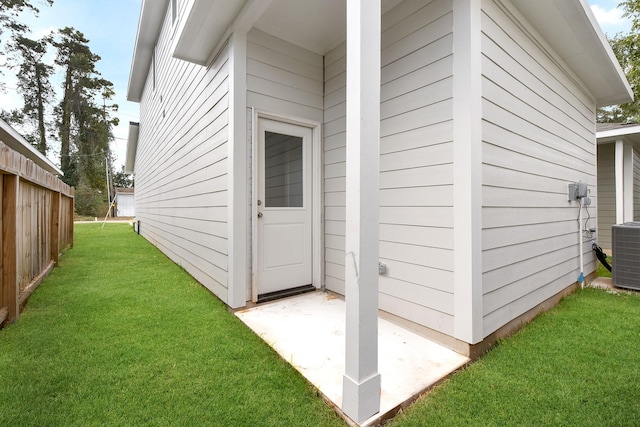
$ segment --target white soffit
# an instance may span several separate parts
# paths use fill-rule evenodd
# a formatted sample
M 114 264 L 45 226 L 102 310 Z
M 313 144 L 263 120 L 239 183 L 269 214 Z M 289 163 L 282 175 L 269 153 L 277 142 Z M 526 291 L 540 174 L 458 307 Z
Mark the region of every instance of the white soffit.
M 143 0 L 140 15 L 129 79 L 127 95 L 127 100 L 135 102 L 139 102 L 141 98 L 145 83 L 152 59 L 154 49 L 167 9 L 169 0 Z
M 0 142 L 4 143 L 9 148 L 19 153 L 32 161 L 43 169 L 52 174 L 62 176 L 63 172 L 45 156 L 32 145 L 19 133 L 3 120 L 0 119 Z
M 346 34 L 346 0 L 267 0 L 189 0 L 182 11 L 172 50 L 174 57 L 202 65 L 206 65 L 227 35 L 234 31 L 238 19 L 242 20 L 243 13 L 246 15 L 244 21 L 250 24 L 246 30 L 253 26 L 267 33 L 317 53 L 324 54 L 345 40 Z M 397 5 L 402 0 L 383 0 L 383 13 Z
M 214 53 L 214 49 L 221 42 L 223 37 L 247 2 L 247 0 L 190 0 L 180 14 L 177 35 L 174 41 L 172 52 L 174 57 L 201 65 L 205 65 Z
M 130 174 L 134 173 L 135 165 L 135 159 L 137 150 L 139 131 L 139 123 L 135 122 L 130 122 L 129 124 L 127 146 L 125 161 L 125 172 Z
M 598 107 L 628 102 L 633 99 L 632 91 L 620 66 L 608 42 L 594 16 L 586 0 L 512 0 L 512 2 L 527 20 L 580 79 L 594 96 Z
M 346 40 L 346 0 L 273 0 L 270 6 L 256 23 L 255 27 L 267 33 L 314 52 L 323 55 Z M 382 0 L 382 14 L 387 12 L 401 2 L 401 0 Z
M 321 1 L 273 0 L 271 5 L 260 18 L 255 27 L 265 32 L 322 55 L 344 41 L 346 37 L 346 0 Z

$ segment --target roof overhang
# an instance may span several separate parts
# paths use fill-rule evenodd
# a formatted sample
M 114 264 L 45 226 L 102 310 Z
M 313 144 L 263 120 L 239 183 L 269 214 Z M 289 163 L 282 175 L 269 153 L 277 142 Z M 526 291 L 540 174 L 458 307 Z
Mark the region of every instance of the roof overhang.
M 190 0 L 183 6 L 185 10 L 181 11 L 172 49 L 172 53 L 175 58 L 181 59 L 205 66 L 214 54 L 217 46 L 224 40 L 225 34 L 231 27 L 236 18 L 247 2 L 247 0 Z
M 131 174 L 134 173 L 135 165 L 135 159 L 137 150 L 139 131 L 139 123 L 135 122 L 130 122 L 129 125 L 127 145 L 126 155 L 124 167 L 125 169 L 125 173 Z
M 346 36 L 346 2 L 337 0 L 328 1 L 323 0 L 188 0 L 180 14 L 178 27 L 172 48 L 173 57 L 204 65 L 209 64 L 232 33 L 249 31 L 253 27 L 317 53 L 323 55 L 344 41 Z M 384 14 L 398 4 L 402 0 L 382 0 L 382 13 Z
M 620 124 L 620 126 L 596 132 L 597 142 L 598 145 L 613 143 L 617 141 L 622 141 L 631 144 L 637 148 L 640 148 L 640 124 Z
M 45 156 L 41 153 L 5 121 L 0 120 L 0 141 L 13 150 L 23 155 L 48 172 L 54 175 L 62 176 L 63 172 Z
M 559 1 L 555 0 L 511 0 L 516 7 L 577 76 L 594 96 L 597 107 L 630 102 L 633 98 L 633 92 L 610 46 L 586 0 Z
M 330 24 L 344 17 L 344 5 L 340 2 L 281 0 L 188 0 L 181 5 L 173 39 L 172 52 L 174 57 L 204 65 L 208 63 L 234 31 L 247 31 L 253 26 L 267 32 L 323 54 L 331 42 L 335 44 L 335 34 L 345 30 Z M 513 5 L 544 39 L 555 53 L 565 62 L 592 96 L 598 107 L 628 102 L 633 99 L 632 90 L 605 36 L 599 26 L 586 0 L 512 0 Z M 143 0 L 127 95 L 128 100 L 139 102 L 151 62 L 154 48 L 167 8 L 168 0 Z M 317 17 L 320 11 L 330 12 L 334 19 L 318 19 L 325 24 L 314 28 L 307 17 L 312 16 Z M 383 12 L 397 4 L 398 0 L 384 0 Z M 304 43 L 308 38 L 327 40 L 324 44 Z
M 139 102 L 142 96 L 147 75 L 149 70 L 153 55 L 154 48 L 167 10 L 169 0 L 143 0 L 140 15 L 137 32 L 129 79 L 127 95 L 127 100 L 135 102 Z

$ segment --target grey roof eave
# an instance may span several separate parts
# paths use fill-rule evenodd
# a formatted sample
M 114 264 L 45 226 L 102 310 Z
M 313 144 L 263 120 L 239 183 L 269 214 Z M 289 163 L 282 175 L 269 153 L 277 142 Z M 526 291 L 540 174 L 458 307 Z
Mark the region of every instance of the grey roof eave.
M 141 7 L 140 15 L 129 79 L 127 94 L 127 100 L 134 102 L 140 102 L 146 79 L 151 63 L 155 46 L 167 9 L 169 0 L 143 0 Z

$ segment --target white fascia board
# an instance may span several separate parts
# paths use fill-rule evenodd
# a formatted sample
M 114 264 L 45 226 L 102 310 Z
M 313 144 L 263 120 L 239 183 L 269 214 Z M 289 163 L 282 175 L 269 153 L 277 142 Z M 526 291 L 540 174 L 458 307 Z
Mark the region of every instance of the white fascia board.
M 596 132 L 597 142 L 598 145 L 612 143 L 618 141 L 623 141 L 631 144 L 638 149 L 640 149 L 640 125 L 629 125 L 619 128 Z
M 140 15 L 130 73 L 127 94 L 127 100 L 134 102 L 140 102 L 151 63 L 154 49 L 156 43 L 168 8 L 168 4 L 169 0 L 143 0 Z
M 640 135 L 640 125 L 633 125 L 631 126 L 627 126 L 619 128 L 602 131 L 597 132 L 596 135 L 598 141 L 603 140 L 610 138 L 618 138 L 622 136 L 628 136 L 637 134 Z
M 21 154 L 34 162 L 34 163 L 53 175 L 63 176 L 63 172 L 44 155 L 41 153 L 13 128 L 9 124 L 2 120 L 0 120 L 0 141 L 13 150 Z
M 130 122 L 129 125 L 127 145 L 126 155 L 125 162 L 125 173 L 131 174 L 134 173 L 135 165 L 135 158 L 137 150 L 139 131 L 139 123 L 135 122 Z
M 633 98 L 633 92 L 609 44 L 589 6 L 587 0 L 535 0 L 512 0 L 513 4 L 578 78 L 593 96 L 597 107 L 630 102 Z

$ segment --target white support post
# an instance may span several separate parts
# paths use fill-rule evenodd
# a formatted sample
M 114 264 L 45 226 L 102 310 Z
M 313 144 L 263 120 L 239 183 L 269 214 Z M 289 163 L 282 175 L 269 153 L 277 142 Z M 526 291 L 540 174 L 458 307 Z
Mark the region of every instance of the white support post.
M 629 222 L 633 221 L 634 197 L 634 188 L 633 183 L 634 179 L 633 146 L 629 143 L 625 143 L 623 147 L 623 222 Z
M 624 144 L 622 140 L 617 140 L 615 143 L 615 182 L 616 224 L 620 224 L 624 223 Z
M 453 64 L 454 68 L 453 87 L 453 187 L 454 268 L 454 337 L 471 344 L 479 343 L 483 337 L 482 240 L 482 156 L 481 29 L 481 0 L 454 0 Z
M 248 240 L 247 221 L 249 217 L 248 182 L 248 159 L 246 90 L 246 33 L 239 31 L 232 34 L 229 41 L 229 106 L 228 177 L 228 231 L 229 235 L 228 244 L 228 257 L 227 304 L 233 308 L 245 306 L 247 299 L 247 289 L 249 281 Z
M 342 408 L 347 416 L 360 424 L 380 411 L 381 378 L 378 369 L 378 285 L 379 231 L 379 157 L 380 123 L 380 70 L 381 0 L 347 0 L 347 41 L 346 178 L 346 250 L 345 269 L 346 337 Z

